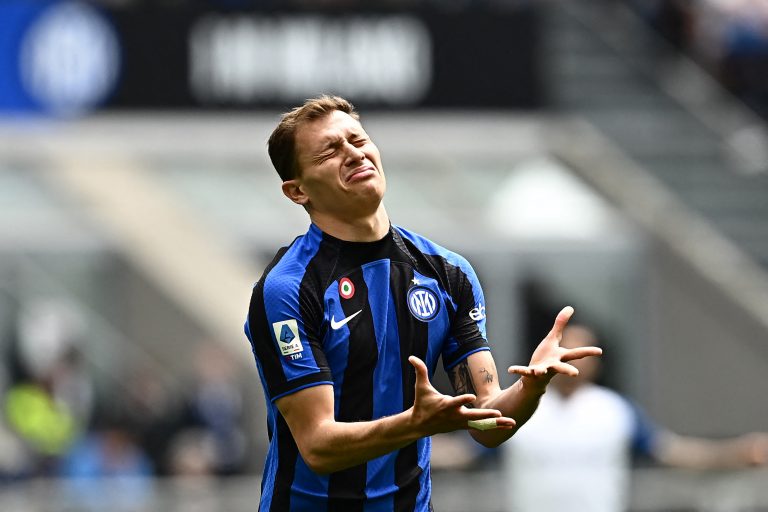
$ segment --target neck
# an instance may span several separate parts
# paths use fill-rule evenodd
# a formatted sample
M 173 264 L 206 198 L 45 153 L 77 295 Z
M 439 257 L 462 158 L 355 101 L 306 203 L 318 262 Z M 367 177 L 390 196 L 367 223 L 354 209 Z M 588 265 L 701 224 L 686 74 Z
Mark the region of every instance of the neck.
M 574 383 L 570 383 L 566 385 L 555 385 L 553 386 L 558 394 L 560 394 L 563 399 L 568 399 L 581 388 L 587 384 L 585 383 L 578 382 Z M 563 378 L 567 378 L 569 377 L 559 376 L 557 377 Z
M 310 217 L 313 223 L 319 227 L 322 231 L 332 236 L 341 240 L 355 242 L 368 242 L 380 240 L 386 235 L 390 227 L 390 220 L 382 203 L 372 215 L 350 219 L 345 219 L 316 212 L 310 212 Z

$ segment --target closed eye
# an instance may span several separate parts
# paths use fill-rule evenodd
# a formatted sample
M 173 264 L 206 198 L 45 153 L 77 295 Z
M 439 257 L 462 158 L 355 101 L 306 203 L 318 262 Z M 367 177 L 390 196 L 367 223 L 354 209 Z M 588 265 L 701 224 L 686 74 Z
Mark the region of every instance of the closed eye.
M 336 152 L 338 150 L 334 147 L 320 154 L 315 157 L 315 162 L 319 163 L 324 161 L 332 157 Z

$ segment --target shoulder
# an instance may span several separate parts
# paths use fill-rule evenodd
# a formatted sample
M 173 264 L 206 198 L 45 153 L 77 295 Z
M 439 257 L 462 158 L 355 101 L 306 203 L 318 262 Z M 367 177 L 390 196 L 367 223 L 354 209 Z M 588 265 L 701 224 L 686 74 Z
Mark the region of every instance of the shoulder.
M 393 225 L 393 228 L 405 241 L 410 243 L 413 247 L 426 256 L 430 256 L 439 258 L 445 261 L 449 265 L 460 268 L 466 273 L 475 274 L 467 259 L 461 255 L 442 246 L 425 237 L 408 230 L 399 226 Z
M 592 410 L 601 411 L 605 414 L 609 414 L 631 420 L 634 416 L 634 409 L 631 402 L 621 394 L 609 388 L 593 384 L 584 387 L 578 391 L 576 397 L 579 401 L 580 406 Z
M 322 237 L 310 230 L 306 234 L 299 236 L 288 246 L 281 248 L 266 269 L 258 284 L 264 289 L 265 294 L 282 293 L 291 289 L 295 289 L 299 286 L 307 272 L 311 269 L 312 263 L 320 248 Z

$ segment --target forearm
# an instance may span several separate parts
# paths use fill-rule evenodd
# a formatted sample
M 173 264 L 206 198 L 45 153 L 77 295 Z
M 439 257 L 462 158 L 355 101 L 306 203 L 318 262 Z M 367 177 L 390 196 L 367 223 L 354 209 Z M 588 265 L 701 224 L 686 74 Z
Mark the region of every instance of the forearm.
M 666 465 L 683 468 L 704 470 L 713 469 L 729 469 L 746 467 L 761 463 L 765 455 L 765 449 L 759 443 L 758 438 L 749 435 L 728 439 L 705 439 L 678 435 L 667 432 L 661 435 L 654 451 L 654 455 L 658 461 Z
M 586 357 L 599 355 L 603 352 L 597 347 L 584 346 L 569 348 L 560 346 L 564 328 L 574 311 L 569 305 L 558 313 L 552 329 L 533 352 L 528 366 L 511 366 L 507 372 L 522 375 L 515 384 L 504 390 L 500 390 L 496 376 L 496 368 L 489 351 L 479 351 L 471 354 L 463 361 L 454 366 L 449 372 L 454 388 L 457 392 L 469 392 L 478 395 L 474 406 L 497 410 L 501 413 L 502 417 L 512 418 L 515 422 L 514 428 L 502 430 L 471 431 L 475 440 L 488 447 L 495 447 L 510 437 L 529 420 L 538 406 L 539 401 L 552 377 L 558 374 L 576 376 L 580 371 L 569 362 Z
M 496 447 L 514 434 L 534 413 L 550 378 L 541 375 L 535 379 L 525 376 L 504 390 L 500 389 L 497 369 L 489 351 L 481 351 L 473 354 L 450 369 L 449 373 L 454 389 L 458 393 L 470 393 L 476 395 L 476 399 L 471 405 L 476 408 L 498 410 L 502 417 L 514 419 L 516 425 L 512 428 L 485 430 L 480 431 L 471 429 L 470 433 L 475 440 L 486 447 Z
M 414 442 L 425 435 L 413 422 L 412 408 L 399 414 L 370 421 L 356 422 L 340 422 L 329 420 L 319 423 L 307 439 L 297 440 L 303 459 L 313 471 L 323 474 L 343 470 L 384 455 Z
M 469 431 L 475 440 L 487 447 L 496 447 L 508 439 L 529 420 L 538 406 L 541 396 L 545 393 L 546 385 L 534 384 L 526 377 L 522 377 L 512 385 L 496 394 L 489 397 L 481 402 L 475 402 L 477 407 L 496 409 L 500 411 L 503 416 L 513 418 L 517 424 L 513 430 L 489 430 L 483 431 L 473 430 Z
M 429 383 L 427 367 L 418 358 L 411 356 L 409 360 L 416 370 L 415 397 L 413 406 L 400 413 L 370 421 L 352 422 L 335 421 L 333 388 L 329 386 L 312 386 L 279 399 L 276 403 L 290 429 L 303 459 L 312 470 L 318 473 L 328 473 L 342 470 L 381 456 L 410 444 L 425 436 L 467 428 L 467 421 L 499 416 L 499 411 L 464 407 L 477 398 L 472 393 L 454 397 L 441 394 Z M 510 429 L 515 425 L 509 418 L 498 418 L 499 429 Z

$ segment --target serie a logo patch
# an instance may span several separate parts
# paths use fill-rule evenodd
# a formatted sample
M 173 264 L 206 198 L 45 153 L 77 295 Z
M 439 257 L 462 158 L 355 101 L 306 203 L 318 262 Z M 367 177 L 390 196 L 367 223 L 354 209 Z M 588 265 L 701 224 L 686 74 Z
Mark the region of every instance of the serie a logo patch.
M 272 324 L 276 339 L 277 339 L 281 354 L 284 356 L 288 356 L 302 352 L 303 348 L 300 338 L 298 325 L 296 319 L 290 319 L 285 321 L 275 322 Z

